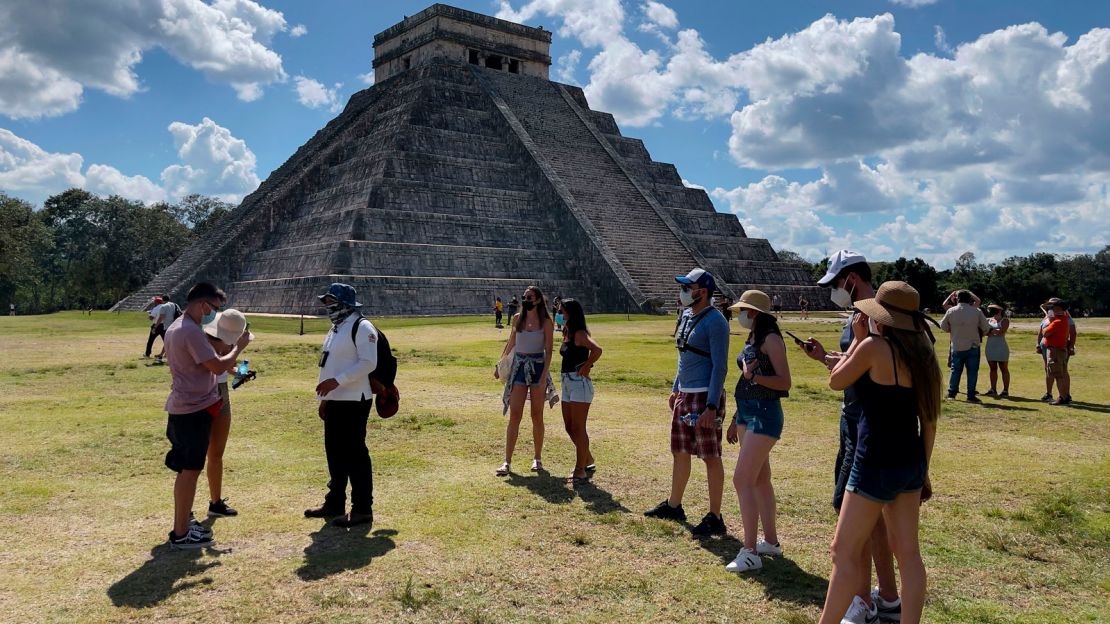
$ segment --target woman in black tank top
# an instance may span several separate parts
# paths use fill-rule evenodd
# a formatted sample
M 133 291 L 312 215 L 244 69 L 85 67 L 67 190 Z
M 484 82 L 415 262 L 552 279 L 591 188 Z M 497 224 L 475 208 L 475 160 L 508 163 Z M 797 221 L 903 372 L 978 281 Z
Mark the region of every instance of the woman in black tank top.
M 837 624 L 853 599 L 863 571 L 859 563 L 865 546 L 881 516 L 885 521 L 891 547 L 898 564 L 902 589 L 901 622 L 911 624 L 920 622 L 925 597 L 926 575 L 918 544 L 919 505 L 932 494 L 928 474 L 940 405 L 941 375 L 927 322 L 935 322 L 919 312 L 919 294 L 905 282 L 886 282 L 877 290 L 875 298 L 858 301 L 855 305 L 860 312 L 852 324 L 854 339 L 845 356 L 832 370 L 829 387 L 839 391 L 853 384 L 862 409 L 856 451 L 832 547 L 833 569 L 820 624 Z
M 586 427 L 586 423 L 594 392 L 593 383 L 590 375 L 593 365 L 602 356 L 602 349 L 589 333 L 581 304 L 574 299 L 567 299 L 561 302 L 565 325 L 563 329 L 564 338 L 560 351 L 562 358 L 561 372 L 562 402 L 562 412 L 565 428 L 576 448 L 576 462 L 573 472 L 565 480 L 569 483 L 578 483 L 588 478 L 595 468 L 595 464 Z

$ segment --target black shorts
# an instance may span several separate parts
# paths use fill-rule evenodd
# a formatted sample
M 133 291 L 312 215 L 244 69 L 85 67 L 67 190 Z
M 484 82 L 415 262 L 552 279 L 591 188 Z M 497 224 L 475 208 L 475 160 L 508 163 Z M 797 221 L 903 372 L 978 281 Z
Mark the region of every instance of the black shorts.
M 839 447 L 834 470 L 834 490 L 832 500 L 832 504 L 835 510 L 840 510 L 855 458 L 858 429 L 859 415 L 854 413 L 847 413 L 842 410 L 840 422 L 840 436 Z
M 205 463 L 212 424 L 212 415 L 206 410 L 201 410 L 193 413 L 183 414 L 169 414 L 166 434 L 172 446 L 165 458 L 165 465 L 176 473 L 185 470 L 203 470 Z

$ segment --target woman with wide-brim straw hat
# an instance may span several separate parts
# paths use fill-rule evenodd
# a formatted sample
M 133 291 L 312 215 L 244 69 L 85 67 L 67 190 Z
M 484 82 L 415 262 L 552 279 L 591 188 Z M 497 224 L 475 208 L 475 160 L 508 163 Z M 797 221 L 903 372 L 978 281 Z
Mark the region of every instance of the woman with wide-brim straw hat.
M 926 577 L 918 543 L 919 504 L 932 496 L 928 470 L 941 402 L 941 374 L 928 324 L 936 322 L 920 312 L 920 295 L 906 282 L 890 281 L 879 287 L 874 298 L 854 302 L 859 313 L 852 324 L 854 339 L 845 356 L 831 371 L 830 387 L 837 391 L 853 384 L 862 406 L 856 451 L 832 546 L 833 569 L 820 624 L 839 623 L 853 596 L 863 571 L 859 567 L 860 554 L 880 517 L 884 518 L 900 573 L 902 589 L 901 622 L 909 624 L 920 622 L 925 595 Z
M 988 322 L 990 329 L 987 336 L 984 354 L 989 367 L 990 390 L 984 394 L 988 396 L 1004 398 L 1009 396 L 1010 372 L 1008 366 L 1009 354 L 1009 348 L 1006 336 L 1010 323 L 1004 307 L 998 304 L 989 304 L 988 309 Z M 1000 371 L 1003 383 L 1003 389 L 1001 393 L 997 393 L 997 383 Z
M 741 370 L 735 391 L 737 409 L 726 438 L 729 443 L 742 443 L 732 478 L 739 502 L 743 526 L 743 547 L 726 569 L 738 573 L 760 569 L 762 565 L 761 555 L 782 555 L 776 528 L 776 500 L 771 478 L 769 453 L 781 436 L 784 420 L 781 399 L 788 396 L 791 380 L 784 341 L 772 311 L 770 298 L 761 291 L 748 289 L 730 309 L 736 314 L 741 326 L 750 332 L 736 363 Z M 757 541 L 758 527 L 761 521 L 765 538 Z

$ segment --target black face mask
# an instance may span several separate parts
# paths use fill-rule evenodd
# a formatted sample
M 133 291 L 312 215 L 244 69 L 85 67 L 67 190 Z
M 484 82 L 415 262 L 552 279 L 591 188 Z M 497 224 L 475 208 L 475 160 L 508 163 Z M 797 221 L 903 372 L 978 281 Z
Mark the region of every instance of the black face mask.
M 535 307 L 535 302 L 526 300 L 522 304 L 522 308 L 525 312 L 530 311 Z

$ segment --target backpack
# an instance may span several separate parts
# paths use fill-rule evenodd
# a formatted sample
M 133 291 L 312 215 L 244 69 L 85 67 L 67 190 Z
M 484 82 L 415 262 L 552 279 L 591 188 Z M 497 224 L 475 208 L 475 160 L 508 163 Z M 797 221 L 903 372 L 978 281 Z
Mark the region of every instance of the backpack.
M 177 320 L 181 315 L 182 317 L 183 312 L 179 305 L 174 302 L 170 302 L 174 305 L 174 310 L 171 322 Z
M 389 418 L 397 413 L 399 406 L 399 392 L 395 385 L 395 381 L 397 370 L 397 360 L 392 351 L 388 340 L 382 331 L 377 329 L 378 337 L 376 341 L 377 357 L 377 366 L 368 376 L 372 391 L 376 395 L 375 406 L 381 418 Z M 358 318 L 352 326 L 351 335 L 352 342 L 357 344 L 357 331 L 365 317 L 359 314 Z

